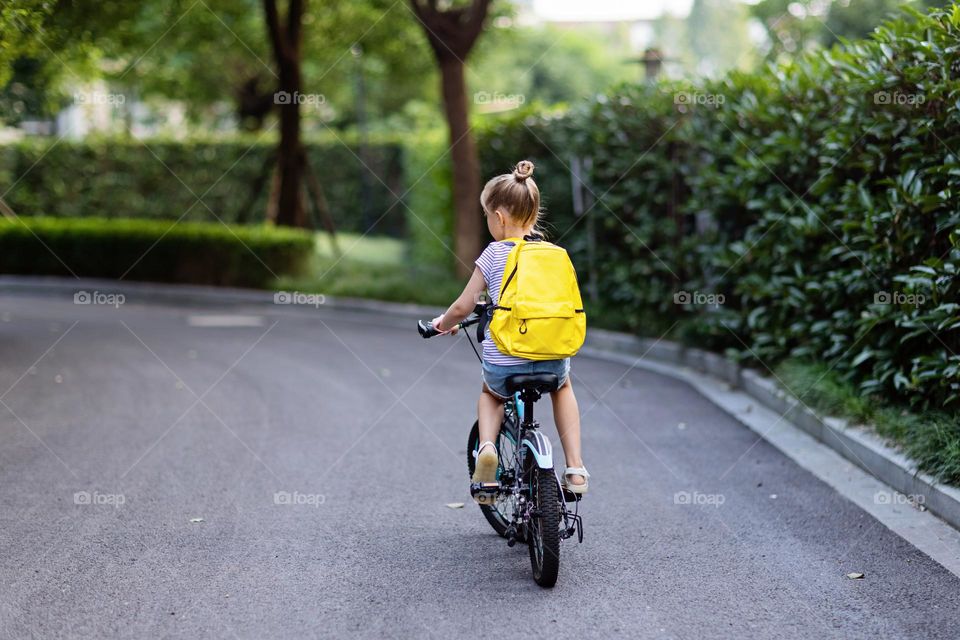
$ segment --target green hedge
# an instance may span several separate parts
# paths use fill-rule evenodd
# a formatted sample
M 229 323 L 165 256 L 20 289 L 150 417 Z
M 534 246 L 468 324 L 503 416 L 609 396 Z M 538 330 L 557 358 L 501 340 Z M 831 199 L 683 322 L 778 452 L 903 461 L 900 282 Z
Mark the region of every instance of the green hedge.
M 263 223 L 271 181 L 267 179 L 246 220 L 239 219 L 267 159 L 275 152 L 275 143 L 266 140 L 202 141 L 141 141 L 126 138 L 54 143 L 46 139 L 29 139 L 0 147 L 0 184 L 15 185 L 4 198 L 19 215 L 49 215 L 59 217 L 83 217 L 96 214 L 109 217 L 132 216 L 151 219 L 177 219 L 216 222 L 213 212 L 227 223 Z M 396 195 L 404 193 L 403 146 L 392 141 L 368 145 L 361 162 L 357 146 L 334 141 L 307 144 L 311 164 L 324 189 L 331 213 L 339 230 L 382 234 L 398 236 L 405 234 L 406 219 L 402 205 L 396 205 Z M 362 186 L 365 179 L 368 186 L 367 212 L 363 208 Z
M 300 274 L 307 265 L 314 248 L 313 234 L 305 231 L 263 226 L 228 227 L 219 223 L 169 222 L 134 219 L 22 217 L 14 220 L 0 217 L 0 274 L 53 275 L 216 285 L 262 287 L 272 284 L 277 276 Z
M 960 7 L 924 15 L 913 14 L 884 25 L 872 37 L 751 74 L 737 73 L 696 87 L 668 84 L 622 87 L 572 111 L 562 119 L 527 116 L 481 135 L 485 175 L 501 172 L 505 163 L 526 156 L 538 161 L 538 180 L 555 171 L 570 181 L 559 151 L 593 158 L 591 189 L 601 199 L 596 208 L 599 293 L 605 321 L 651 336 L 664 332 L 770 366 L 791 356 L 825 363 L 870 396 L 932 408 L 960 406 L 960 250 L 958 200 L 960 193 Z M 584 227 L 569 215 L 569 191 L 557 183 L 547 188 L 556 234 L 570 248 L 581 274 L 586 268 Z M 697 296 L 720 304 L 683 303 Z

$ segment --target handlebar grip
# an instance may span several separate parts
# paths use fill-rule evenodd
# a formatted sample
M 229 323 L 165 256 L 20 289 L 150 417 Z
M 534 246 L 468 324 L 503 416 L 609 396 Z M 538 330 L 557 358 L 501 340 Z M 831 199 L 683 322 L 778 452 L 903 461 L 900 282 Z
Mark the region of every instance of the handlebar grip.
M 418 323 L 418 330 L 422 338 L 426 339 L 439 335 L 440 332 L 436 330 L 433 326 L 431 322 L 427 321 L 420 320 Z

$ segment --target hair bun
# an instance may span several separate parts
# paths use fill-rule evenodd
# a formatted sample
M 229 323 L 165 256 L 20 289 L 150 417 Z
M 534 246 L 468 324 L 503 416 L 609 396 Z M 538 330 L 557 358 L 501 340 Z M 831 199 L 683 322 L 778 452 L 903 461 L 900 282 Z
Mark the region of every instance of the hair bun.
M 533 163 L 527 160 L 524 160 L 519 162 L 513 172 L 513 175 L 517 180 L 522 182 L 531 177 L 535 168 Z

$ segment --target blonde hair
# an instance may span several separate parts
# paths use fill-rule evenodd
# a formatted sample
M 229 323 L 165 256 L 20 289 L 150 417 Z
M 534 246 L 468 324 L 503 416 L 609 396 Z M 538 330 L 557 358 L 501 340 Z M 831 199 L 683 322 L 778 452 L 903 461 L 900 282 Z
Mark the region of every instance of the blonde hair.
M 528 160 L 521 160 L 512 172 L 494 177 L 486 183 L 480 197 L 481 205 L 485 213 L 489 215 L 499 209 L 507 214 L 513 222 L 524 227 L 532 224 L 534 233 L 543 235 L 543 231 L 537 226 L 543 214 L 540 209 L 540 193 L 537 185 L 533 178 L 534 164 Z

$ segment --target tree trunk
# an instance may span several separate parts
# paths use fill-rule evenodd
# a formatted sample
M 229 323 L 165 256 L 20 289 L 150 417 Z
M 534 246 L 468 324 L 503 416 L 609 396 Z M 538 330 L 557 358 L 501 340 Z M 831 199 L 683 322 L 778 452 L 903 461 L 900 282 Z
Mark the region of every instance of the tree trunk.
M 306 0 L 289 0 L 286 18 L 286 27 L 282 26 L 276 0 L 263 0 L 268 33 L 272 46 L 279 76 L 279 85 L 274 100 L 278 106 L 281 130 L 277 161 L 279 188 L 276 201 L 276 223 L 280 225 L 306 227 L 307 220 L 302 188 L 304 169 L 301 152 L 299 99 L 302 86 L 301 67 L 302 49 L 301 45 L 302 19 L 305 9 Z
M 463 63 L 455 58 L 449 58 L 440 63 L 441 86 L 446 118 L 449 126 L 453 175 L 453 198 L 455 214 L 454 228 L 456 263 L 458 275 L 468 275 L 473 271 L 474 262 L 482 251 L 483 229 L 479 199 L 481 190 L 479 161 L 476 146 L 469 127 L 468 108 Z
M 305 227 L 307 222 L 303 196 L 303 169 L 300 133 L 300 113 L 297 99 L 302 84 L 299 60 L 287 60 L 280 63 L 280 96 L 289 99 L 286 103 L 279 104 L 280 127 L 280 140 L 278 154 L 279 188 L 276 223 L 280 225 L 299 227 Z
M 453 169 L 453 192 L 455 215 L 454 233 L 457 274 L 468 275 L 473 269 L 474 261 L 481 252 L 484 236 L 479 199 L 481 190 L 479 161 L 475 144 L 469 129 L 469 111 L 464 74 L 466 60 L 474 44 L 483 30 L 491 0 L 474 0 L 467 6 L 439 8 L 437 0 L 410 0 L 412 11 L 420 22 L 440 68 L 441 85 L 445 114 L 449 128 Z

